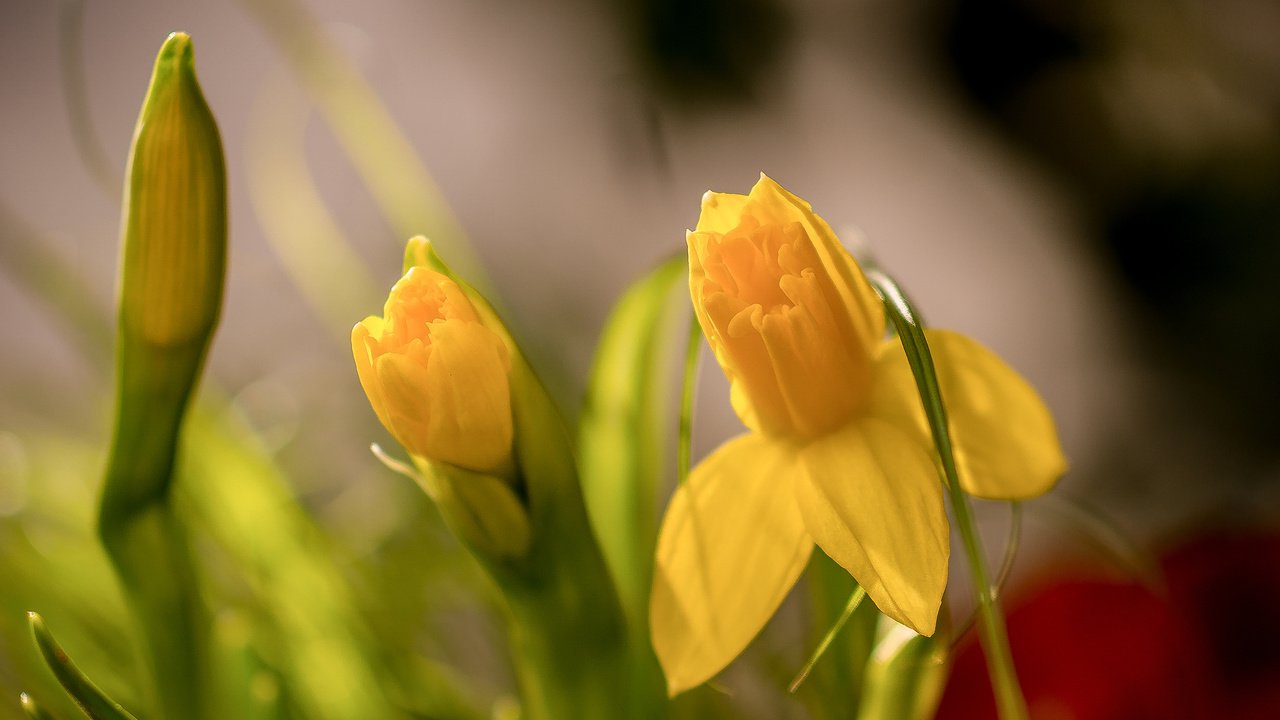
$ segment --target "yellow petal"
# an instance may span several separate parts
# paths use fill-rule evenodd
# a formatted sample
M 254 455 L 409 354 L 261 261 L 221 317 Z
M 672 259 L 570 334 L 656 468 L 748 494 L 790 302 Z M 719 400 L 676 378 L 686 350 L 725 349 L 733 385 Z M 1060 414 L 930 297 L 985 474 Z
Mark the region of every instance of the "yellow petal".
M 500 469 L 510 455 L 513 437 L 513 425 L 509 382 L 510 360 L 506 347 L 497 335 L 480 324 L 458 320 L 447 320 L 430 324 L 432 350 L 426 367 L 429 392 L 418 399 L 430 407 L 432 453 L 428 457 L 472 470 L 493 471 Z
M 390 428 L 390 422 L 373 367 L 375 345 L 382 333 L 384 322 L 381 317 L 369 316 L 353 327 L 351 339 L 354 359 L 359 380 L 379 420 L 386 427 Z
M 1036 391 L 1000 358 L 972 339 L 951 331 L 927 330 L 926 335 L 934 361 L 951 432 L 954 453 L 962 486 L 969 494 L 990 499 L 1019 500 L 1035 497 L 1049 491 L 1065 472 L 1067 467 L 1052 417 Z M 872 395 L 867 412 L 909 429 L 931 449 L 933 443 L 906 356 L 897 339 L 884 344 L 877 358 Z
M 949 527 L 943 503 L 941 482 L 930 457 L 911 436 L 890 424 L 874 418 L 865 418 L 806 445 L 800 455 L 805 472 L 796 486 L 796 499 L 810 534 L 819 547 L 853 575 L 884 614 L 924 635 L 933 634 L 947 577 L 949 553 Z
M 411 454 L 423 457 L 433 457 L 432 429 L 431 416 L 424 401 L 431 395 L 432 390 L 425 365 L 410 356 L 398 353 L 386 353 L 373 358 L 374 377 L 381 396 L 386 417 L 384 426 Z
M 727 442 L 698 465 L 672 499 L 660 530 L 650 611 L 653 644 L 672 695 L 705 682 L 740 654 L 774 613 L 807 564 L 813 546 L 792 496 L 793 479 L 800 471 L 795 447 L 750 433 Z
M 702 199 L 701 212 L 695 230 L 699 232 L 712 232 L 722 234 L 726 234 L 735 228 L 741 221 L 742 210 L 747 200 L 747 196 L 728 193 L 706 192 Z

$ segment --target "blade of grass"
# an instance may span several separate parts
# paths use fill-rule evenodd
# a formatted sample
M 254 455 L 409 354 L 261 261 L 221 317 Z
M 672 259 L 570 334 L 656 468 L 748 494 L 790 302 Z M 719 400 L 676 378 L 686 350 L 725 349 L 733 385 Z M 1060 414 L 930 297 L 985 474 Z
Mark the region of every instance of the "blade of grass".
M 50 669 L 66 691 L 92 720 L 135 720 L 134 716 L 109 698 L 80 671 L 50 633 L 40 615 L 34 612 L 28 612 L 28 618 L 34 643 Z
M 865 692 L 860 699 L 857 716 L 858 720 L 928 720 L 933 717 L 945 686 L 947 674 L 946 650 L 938 635 L 927 637 L 918 635 L 904 626 L 898 625 L 886 617 L 880 621 L 888 628 L 874 650 L 866 669 Z
M 959 482 L 946 415 L 932 359 L 921 324 L 911 303 L 893 280 L 882 272 L 868 271 L 868 277 L 883 301 L 885 309 L 905 350 L 922 400 L 945 476 L 953 510 L 976 586 L 980 635 L 987 658 L 999 713 L 1002 720 L 1020 720 L 1027 717 L 1027 708 L 1018 683 L 1002 615 L 997 598 L 993 594 L 984 556 L 968 502 L 968 497 Z
M 823 638 L 804 666 L 790 684 L 787 691 L 794 694 L 807 678 L 819 660 L 825 653 L 867 594 L 860 585 L 851 594 L 842 612 Z

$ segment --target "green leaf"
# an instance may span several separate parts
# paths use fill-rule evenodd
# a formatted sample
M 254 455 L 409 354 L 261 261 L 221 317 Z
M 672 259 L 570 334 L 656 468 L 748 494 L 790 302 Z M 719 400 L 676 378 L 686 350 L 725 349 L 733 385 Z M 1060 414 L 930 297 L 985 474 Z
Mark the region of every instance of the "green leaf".
M 932 357 L 921 321 L 913 305 L 892 278 L 877 270 L 871 270 L 866 275 L 881 298 L 887 316 L 898 335 L 911 368 L 944 474 L 957 529 L 960 534 L 975 586 L 980 637 L 986 655 L 999 716 L 1003 720 L 1021 720 L 1029 716 L 1018 682 L 1001 610 L 986 568 L 986 562 L 968 502 L 968 497 L 959 480 L 948 421 Z
M 656 499 L 667 471 L 670 406 L 669 397 L 671 357 L 681 306 L 673 290 L 685 274 L 685 258 L 675 256 L 627 289 L 610 314 L 598 345 L 588 385 L 587 398 L 579 423 L 580 473 L 590 516 L 629 618 L 636 627 L 645 628 L 656 538 Z
M 249 194 L 262 234 L 281 262 L 283 268 L 315 314 L 336 337 L 346 340 L 354 323 L 353 308 L 373 308 L 383 295 L 366 262 L 357 252 L 320 192 L 307 151 L 307 128 L 313 116 L 312 105 L 290 74 L 280 70 L 268 74 L 260 87 L 247 128 L 246 147 L 243 157 Z
M 135 720 L 134 716 L 109 698 L 80 671 L 52 636 L 39 614 L 29 611 L 28 617 L 35 644 L 50 669 L 67 692 L 84 712 L 93 720 Z M 29 712 L 32 717 L 40 717 Z

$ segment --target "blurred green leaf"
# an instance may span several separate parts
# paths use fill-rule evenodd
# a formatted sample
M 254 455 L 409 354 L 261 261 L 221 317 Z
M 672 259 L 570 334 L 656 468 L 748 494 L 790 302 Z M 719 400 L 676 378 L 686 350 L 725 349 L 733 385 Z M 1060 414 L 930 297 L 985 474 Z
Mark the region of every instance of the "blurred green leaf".
M 682 256 L 670 259 L 630 287 L 609 316 L 599 342 L 590 375 L 585 406 L 579 421 L 579 464 L 585 498 L 594 528 L 632 625 L 639 629 L 646 628 L 656 532 L 657 500 L 664 478 L 669 477 L 670 398 L 672 351 L 682 305 L 674 291 L 687 270 Z M 647 644 L 647 632 L 639 639 Z
M 947 651 L 940 635 L 929 637 L 921 636 L 887 618 L 880 620 L 885 633 L 873 652 L 866 668 L 866 676 L 858 716 L 859 720 L 927 720 L 933 717 L 945 685 L 947 674 Z
M 178 487 L 183 508 L 229 557 L 235 574 L 242 575 L 265 619 L 290 701 L 296 704 L 304 717 L 349 718 L 396 717 L 379 682 L 377 653 L 359 624 L 345 583 L 335 568 L 323 534 L 299 506 L 281 472 L 243 424 L 207 392 L 205 401 L 189 420 L 187 454 L 182 466 L 182 482 Z
M 677 483 L 682 484 L 686 481 L 690 472 L 691 464 L 692 433 L 698 366 L 703 345 L 703 333 L 699 321 L 694 317 L 690 319 L 687 334 L 682 376 L 677 444 Z
M 28 617 L 34 642 L 48 666 L 66 691 L 92 720 L 136 720 L 124 708 L 110 699 L 87 678 L 80 671 L 52 636 L 39 614 L 29 611 Z

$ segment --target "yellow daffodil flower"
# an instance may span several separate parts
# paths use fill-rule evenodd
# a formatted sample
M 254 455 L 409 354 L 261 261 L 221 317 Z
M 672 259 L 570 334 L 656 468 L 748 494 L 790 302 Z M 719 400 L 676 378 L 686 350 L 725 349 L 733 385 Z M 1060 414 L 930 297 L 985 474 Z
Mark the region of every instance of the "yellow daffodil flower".
M 392 287 L 382 317 L 369 316 L 352 330 L 352 346 L 360 382 L 377 416 L 390 433 L 414 456 L 482 473 L 504 476 L 511 466 L 513 426 L 509 378 L 512 360 L 503 338 L 483 324 L 477 311 L 461 288 L 446 275 L 422 266 L 412 268 Z
M 731 385 L 731 404 L 750 432 L 728 441 L 696 466 L 670 503 L 660 531 L 650 612 L 652 638 L 672 695 L 705 681 L 733 660 L 771 617 L 805 568 L 815 543 L 853 575 L 884 614 L 926 636 L 933 633 L 947 580 L 949 531 L 932 441 L 911 371 L 898 340 L 886 340 L 884 309 L 871 285 L 825 221 L 806 203 L 763 175 L 748 195 L 706 193 L 696 229 L 687 234 L 692 301 L 700 324 Z M 985 498 L 1024 499 L 1047 492 L 1066 469 L 1051 417 L 1040 398 L 1024 380 L 978 343 L 953 332 L 927 331 L 949 419 L 961 484 L 968 492 Z

